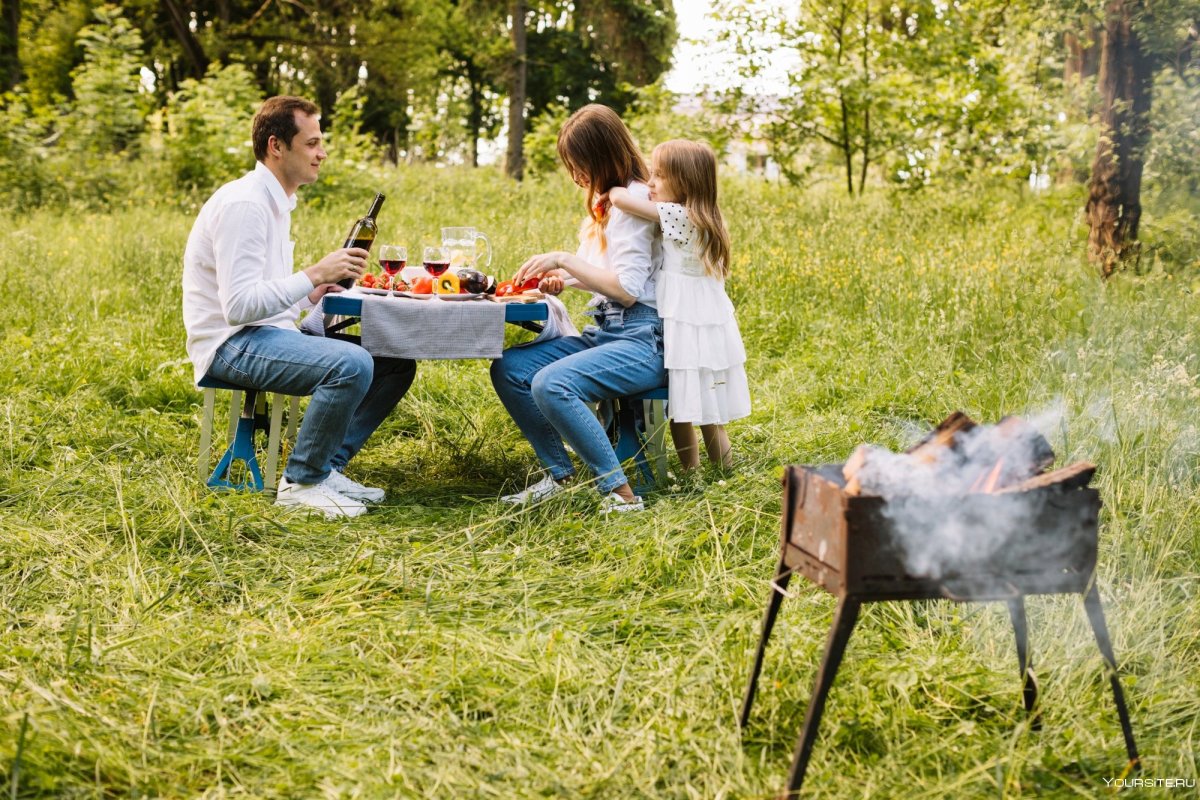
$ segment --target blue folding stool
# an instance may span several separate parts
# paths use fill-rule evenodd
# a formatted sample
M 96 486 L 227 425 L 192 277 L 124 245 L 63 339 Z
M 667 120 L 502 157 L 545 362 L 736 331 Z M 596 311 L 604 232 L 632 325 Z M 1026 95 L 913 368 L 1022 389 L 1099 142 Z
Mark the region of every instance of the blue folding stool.
M 598 414 L 608 433 L 618 461 L 622 463 L 634 458 L 644 485 L 648 488 L 667 481 L 667 459 L 665 441 L 667 426 L 666 408 L 668 395 L 668 387 L 661 387 L 642 394 L 601 402 Z
M 265 392 L 231 384 L 205 376 L 198 385 L 204 390 L 200 448 L 198 467 L 199 476 L 210 488 L 275 492 L 280 453 L 282 420 L 285 395 L 276 393 L 270 405 L 269 421 L 266 412 Z M 209 474 L 215 403 L 215 393 L 218 389 L 232 392 L 228 435 L 230 443 L 215 469 Z M 265 429 L 268 433 L 265 476 L 259 465 L 254 433 Z M 292 395 L 288 419 L 287 439 L 294 441 L 299 413 L 299 397 Z M 239 461 L 245 465 L 246 479 L 235 483 L 232 473 L 234 466 Z M 244 393 L 245 397 L 238 416 L 239 395 Z

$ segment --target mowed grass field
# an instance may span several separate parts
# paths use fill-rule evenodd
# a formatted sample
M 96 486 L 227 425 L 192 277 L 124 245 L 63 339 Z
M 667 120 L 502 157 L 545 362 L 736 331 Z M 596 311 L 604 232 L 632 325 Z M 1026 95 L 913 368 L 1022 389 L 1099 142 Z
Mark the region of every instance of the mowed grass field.
M 386 506 L 343 524 L 287 514 L 254 494 L 210 493 L 196 477 L 200 398 L 185 358 L 179 287 L 182 249 L 196 209 L 169 204 L 106 213 L 46 211 L 9 220 L 0 240 L 0 792 L 5 797 L 433 797 L 756 798 L 782 788 L 835 602 L 799 579 L 775 629 L 751 726 L 743 734 L 736 719 L 777 552 L 782 467 L 842 460 L 861 441 L 901 448 L 955 408 L 989 423 L 1008 413 L 1040 414 L 1061 461 L 1094 460 L 1104 502 L 1098 577 L 1148 778 L 1196 779 L 1200 721 L 1200 474 L 1198 301 L 1187 282 L 1160 273 L 1101 284 L 1081 261 L 1080 191 L 1033 196 L 1003 189 L 914 196 L 878 194 L 856 202 L 759 182 L 728 180 L 723 199 L 737 254 L 730 289 L 748 348 L 755 414 L 730 426 L 737 462 L 731 475 L 705 470 L 649 494 L 649 512 L 606 521 L 597 516 L 595 492 L 581 489 L 532 510 L 508 509 L 496 497 L 524 485 L 536 462 L 491 391 L 485 362 L 423 363 L 410 393 L 352 466 L 351 475 L 389 490 Z M 1030 600 L 1032 654 L 1042 690 L 1044 728 L 1033 732 L 1023 714 L 1012 633 L 1004 605 L 878 604 L 865 608 L 830 699 L 807 779 L 806 796 L 836 798 L 1108 797 L 1127 762 L 1106 674 L 1077 596 Z M 475 224 L 491 236 L 502 278 L 532 252 L 572 247 L 584 201 L 562 176 L 515 187 L 488 171 L 404 169 L 362 181 L 361 191 L 301 204 L 292 221 L 299 265 L 338 245 L 377 187 L 388 193 L 379 238 L 417 248 L 437 238 L 439 225 Z M 1130 791 L 1134 796 L 1187 796 L 1162 789 Z

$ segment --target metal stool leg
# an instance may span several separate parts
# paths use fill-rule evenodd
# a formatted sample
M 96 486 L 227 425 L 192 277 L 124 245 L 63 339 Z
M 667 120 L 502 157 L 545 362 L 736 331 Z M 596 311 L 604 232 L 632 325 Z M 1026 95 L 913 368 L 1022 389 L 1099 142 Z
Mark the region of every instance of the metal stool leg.
M 211 456 L 211 446 L 214 421 L 215 399 L 215 390 L 211 388 L 204 388 L 203 393 L 203 400 L 200 443 L 198 458 L 198 474 L 201 481 L 205 481 L 209 474 L 209 468 Z
M 1084 605 L 1099 648 L 1109 671 L 1110 681 L 1130 763 L 1136 768 L 1141 766 L 1135 743 L 1128 711 L 1119 678 L 1118 669 L 1097 588 L 1093 582 L 1084 597 Z
M 743 729 L 747 726 L 757 686 L 764 660 L 766 647 L 782 603 L 792 574 L 781 557 L 778 563 L 774 581 L 772 582 L 768 605 L 761 626 L 761 631 L 756 653 L 743 701 L 739 723 Z
M 1024 597 L 1018 597 L 1007 602 L 1016 640 L 1016 646 L 1020 672 L 1022 679 L 1022 691 L 1024 706 L 1027 713 L 1032 715 L 1031 727 L 1035 730 L 1041 729 L 1041 713 L 1034 715 L 1038 696 L 1038 689 L 1028 649 L 1028 629 Z
M 795 748 L 786 797 L 792 798 L 797 797 L 803 781 L 829 691 L 832 686 L 859 613 L 861 602 L 856 598 L 847 596 L 840 599 L 829 635 L 824 658 L 819 669 L 801 733 Z

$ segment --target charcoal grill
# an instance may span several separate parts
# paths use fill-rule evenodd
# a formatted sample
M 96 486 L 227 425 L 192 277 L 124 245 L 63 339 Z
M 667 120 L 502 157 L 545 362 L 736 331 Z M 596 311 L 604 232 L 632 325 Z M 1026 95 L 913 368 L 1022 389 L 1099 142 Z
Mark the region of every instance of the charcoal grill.
M 785 471 L 780 553 L 741 712 L 740 725 L 747 725 L 769 638 L 793 574 L 800 573 L 839 599 L 791 766 L 786 797 L 795 797 L 801 788 L 826 701 L 863 602 L 936 599 L 1006 602 L 1014 630 L 1024 706 L 1036 726 L 1037 685 L 1031 667 L 1025 604 L 1026 595 L 1080 593 L 1100 651 L 1106 664 L 1129 759 L 1137 767 L 1138 757 L 1115 658 L 1094 577 L 1097 552 L 1099 493 L 1085 486 L 1095 468 L 1067 474 L 1063 479 L 1022 491 L 987 494 L 980 493 L 931 498 L 885 498 L 848 494 L 841 464 L 814 467 L 791 466 Z M 913 574 L 907 565 L 895 504 L 905 502 L 943 504 L 933 512 L 954 515 L 966 524 L 984 530 L 991 520 L 1009 517 L 1017 503 L 1028 531 L 982 556 L 956 558 L 924 574 Z

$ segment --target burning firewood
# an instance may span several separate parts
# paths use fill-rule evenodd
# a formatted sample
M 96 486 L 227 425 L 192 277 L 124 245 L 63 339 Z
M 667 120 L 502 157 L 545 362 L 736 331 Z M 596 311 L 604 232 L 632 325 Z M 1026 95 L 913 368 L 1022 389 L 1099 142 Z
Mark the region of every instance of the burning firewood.
M 1092 463 L 1081 461 L 1059 469 L 1038 474 L 1019 483 L 999 489 L 996 493 L 1009 493 L 1024 492 L 1036 489 L 1056 486 L 1065 491 L 1086 487 L 1089 483 L 1096 470 L 1096 466 Z
M 994 425 L 979 425 L 966 414 L 956 411 L 945 419 L 922 441 L 901 455 L 880 447 L 865 445 L 856 448 L 843 467 L 846 493 L 852 495 L 866 494 L 883 496 L 921 494 L 992 493 L 1028 480 L 1052 465 L 1055 457 L 1051 446 L 1032 425 L 1016 417 L 1006 417 Z

